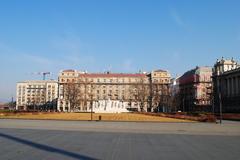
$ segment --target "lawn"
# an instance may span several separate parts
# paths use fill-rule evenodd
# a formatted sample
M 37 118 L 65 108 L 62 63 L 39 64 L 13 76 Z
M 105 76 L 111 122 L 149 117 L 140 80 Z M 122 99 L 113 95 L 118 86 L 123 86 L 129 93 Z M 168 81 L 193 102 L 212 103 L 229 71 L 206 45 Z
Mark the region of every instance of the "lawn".
M 139 114 L 135 113 L 93 113 L 93 120 L 98 120 L 99 118 L 99 116 L 101 116 L 101 120 L 106 121 L 145 121 L 164 122 L 193 122 L 189 120 L 178 119 L 163 117 L 148 115 Z M 25 119 L 42 119 L 61 120 L 91 120 L 91 113 L 43 113 L 39 112 L 39 113 L 0 113 L 0 118 L 7 118 L 12 119 L 10 118 Z

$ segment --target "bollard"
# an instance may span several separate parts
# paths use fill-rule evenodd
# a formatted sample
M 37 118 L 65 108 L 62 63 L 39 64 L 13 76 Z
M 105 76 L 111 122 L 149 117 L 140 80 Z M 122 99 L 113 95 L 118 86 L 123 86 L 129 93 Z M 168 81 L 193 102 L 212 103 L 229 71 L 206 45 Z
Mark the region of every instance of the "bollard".
M 99 120 L 100 122 L 102 118 L 100 114 L 99 116 Z

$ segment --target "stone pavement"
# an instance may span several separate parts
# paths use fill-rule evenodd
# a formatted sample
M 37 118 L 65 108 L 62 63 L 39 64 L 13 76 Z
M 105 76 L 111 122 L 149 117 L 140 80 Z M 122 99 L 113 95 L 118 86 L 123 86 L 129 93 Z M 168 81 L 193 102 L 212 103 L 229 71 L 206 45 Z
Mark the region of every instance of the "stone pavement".
M 240 122 L 224 121 L 223 125 L 210 123 L 150 123 L 128 122 L 100 122 L 58 121 L 36 120 L 0 120 L 0 159 L 47 159 L 90 159 L 146 159 L 189 160 L 195 159 L 214 160 L 219 160 L 223 159 L 234 160 L 240 159 Z

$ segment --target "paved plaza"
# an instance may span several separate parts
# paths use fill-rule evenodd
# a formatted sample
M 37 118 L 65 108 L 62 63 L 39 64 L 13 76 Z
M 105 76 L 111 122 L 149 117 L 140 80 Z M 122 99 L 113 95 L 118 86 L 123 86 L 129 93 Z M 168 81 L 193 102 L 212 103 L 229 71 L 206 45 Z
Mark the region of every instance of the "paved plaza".
M 240 158 L 240 122 L 224 121 L 223 125 L 212 123 L 172 123 L 128 122 L 104 122 L 72 121 L 26 120 L 0 119 L 0 159 L 16 159 L 20 160 L 33 159 L 42 159 L 46 160 L 59 159 L 110 159 L 144 159 L 148 160 L 152 159 L 181 160 L 191 160 L 195 159 L 214 160 L 235 160 Z

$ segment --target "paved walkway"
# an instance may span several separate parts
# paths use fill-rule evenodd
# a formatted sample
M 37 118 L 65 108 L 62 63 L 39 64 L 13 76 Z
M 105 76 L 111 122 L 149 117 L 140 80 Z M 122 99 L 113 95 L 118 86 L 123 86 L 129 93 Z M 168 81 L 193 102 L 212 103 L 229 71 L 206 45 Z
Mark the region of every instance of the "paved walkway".
M 20 160 L 33 159 L 90 159 L 132 159 L 142 159 L 191 160 L 195 159 L 214 160 L 235 160 L 240 158 L 240 122 L 235 122 L 225 121 L 223 125 L 210 123 L 146 123 L 124 122 L 90 122 L 68 121 L 26 120 L 0 120 L 0 159 L 16 159 Z

